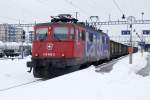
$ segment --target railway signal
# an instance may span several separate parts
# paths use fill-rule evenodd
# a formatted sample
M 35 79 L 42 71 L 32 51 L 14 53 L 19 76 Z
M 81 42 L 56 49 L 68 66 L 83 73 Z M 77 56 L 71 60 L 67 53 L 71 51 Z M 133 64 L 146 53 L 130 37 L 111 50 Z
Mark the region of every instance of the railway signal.
M 122 30 L 121 33 L 123 35 L 130 35 L 130 30 Z
M 143 35 L 150 35 L 150 30 L 144 30 L 142 31 Z

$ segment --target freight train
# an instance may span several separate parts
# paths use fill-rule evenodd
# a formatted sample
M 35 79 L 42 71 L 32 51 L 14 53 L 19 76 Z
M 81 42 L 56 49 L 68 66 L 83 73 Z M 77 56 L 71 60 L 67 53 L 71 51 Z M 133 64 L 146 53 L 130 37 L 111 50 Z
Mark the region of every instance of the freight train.
M 71 15 L 67 14 L 62 14 L 60 15 L 52 18 L 51 22 L 47 23 L 41 23 L 37 24 L 34 26 L 35 34 L 35 38 L 32 45 L 32 60 L 29 62 L 27 62 L 27 67 L 29 67 L 31 72 L 33 68 L 33 73 L 34 77 L 41 78 L 48 78 L 62 74 L 68 72 L 80 69 L 87 67 L 91 64 L 95 64 L 96 65 L 105 60 L 109 60 L 115 58 L 128 54 L 128 46 L 123 44 L 118 43 L 111 40 L 110 40 L 109 36 L 102 31 L 95 28 L 86 23 L 81 23 L 76 19 L 71 17 Z

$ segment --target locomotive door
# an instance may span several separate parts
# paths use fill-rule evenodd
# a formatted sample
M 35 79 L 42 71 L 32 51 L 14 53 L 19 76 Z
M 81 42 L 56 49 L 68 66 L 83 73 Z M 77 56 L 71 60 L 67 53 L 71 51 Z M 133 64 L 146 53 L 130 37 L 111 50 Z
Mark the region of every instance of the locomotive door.
M 83 46 L 81 38 L 81 32 L 77 27 L 75 30 L 75 52 L 76 50 L 75 55 L 78 57 L 83 57 Z

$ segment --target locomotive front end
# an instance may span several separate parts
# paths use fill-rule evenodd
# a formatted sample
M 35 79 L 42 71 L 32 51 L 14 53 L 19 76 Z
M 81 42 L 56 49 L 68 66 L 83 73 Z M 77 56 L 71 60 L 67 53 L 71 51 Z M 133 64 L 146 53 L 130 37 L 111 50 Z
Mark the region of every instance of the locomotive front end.
M 31 70 L 33 67 L 33 73 L 35 77 L 44 77 L 51 76 L 48 74 L 52 74 L 53 75 L 58 73 L 60 72 L 56 72 L 53 70 L 59 70 L 63 71 L 63 70 L 68 68 L 71 66 L 76 65 L 76 62 L 74 48 L 74 27 L 70 24 L 63 24 L 51 23 L 53 24 L 42 25 L 38 25 L 34 27 L 35 31 L 35 35 L 32 47 L 32 61 L 27 63 L 27 65 Z M 53 73 L 54 72 L 56 73 Z
M 79 69 L 79 66 L 76 66 L 84 62 L 83 57 L 84 59 L 84 48 L 85 32 L 83 28 L 76 24 L 78 20 L 74 18 L 70 17 L 72 16 L 68 14 L 61 14 L 58 16 L 52 17 L 52 19 L 50 23 L 46 23 L 36 24 L 34 27 L 35 34 L 34 36 L 34 40 L 32 44 L 32 60 L 31 62 L 27 62 L 27 67 L 30 67 L 30 73 L 32 70 L 33 68 L 33 73 L 34 77 L 43 78 L 47 78 L 60 75 Z
M 64 58 L 72 58 L 73 54 L 73 42 L 69 37 L 69 30 L 68 26 L 50 26 L 48 27 L 43 27 L 45 28 L 37 27 L 35 29 L 36 34 L 35 37 L 35 41 L 33 43 L 33 51 L 32 49 L 33 55 L 32 53 L 33 58 L 55 58 L 53 59 L 58 58 L 56 59 L 61 58 L 59 59 Z

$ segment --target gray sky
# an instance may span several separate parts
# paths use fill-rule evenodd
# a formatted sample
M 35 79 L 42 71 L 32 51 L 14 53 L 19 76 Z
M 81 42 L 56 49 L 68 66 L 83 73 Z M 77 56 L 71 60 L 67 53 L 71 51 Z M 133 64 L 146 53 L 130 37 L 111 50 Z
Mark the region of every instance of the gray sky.
M 79 14 L 80 20 L 84 20 L 88 18 L 89 16 L 94 15 L 98 15 L 100 18 L 100 20 L 108 20 L 109 17 L 107 16 L 111 15 L 111 19 L 113 20 L 117 20 L 120 19 L 122 14 L 117 8 L 113 2 L 113 0 L 0 0 L 0 10 L 1 14 L 0 15 L 3 17 L 0 17 L 0 22 L 10 22 L 14 23 L 18 21 L 19 19 L 24 21 L 25 22 L 33 22 L 36 20 L 40 22 L 48 21 L 51 15 L 56 15 L 60 13 L 68 13 L 75 14 L 76 11 L 80 13 Z M 135 18 L 141 18 L 141 12 L 144 12 L 144 18 L 150 19 L 150 15 L 149 10 L 150 12 L 150 5 L 149 7 L 150 1 L 148 0 L 114 0 L 117 2 L 121 9 L 123 13 L 125 13 L 127 16 L 132 15 L 137 17 Z M 7 18 L 2 18 L 5 17 Z M 11 18 L 13 19 L 8 19 Z
M 89 16 L 94 15 L 98 15 L 100 19 L 100 21 L 105 21 L 109 19 L 109 14 L 112 21 L 113 20 L 121 20 L 122 13 L 121 12 L 115 5 L 113 1 L 114 0 L 0 0 L 0 23 L 18 23 L 20 19 L 22 23 L 32 23 L 36 21 L 37 22 L 45 22 L 50 21 L 50 16 L 56 15 L 62 13 L 69 13 L 75 15 L 76 10 L 78 13 L 79 11 L 79 20 L 84 21 L 87 19 L 89 19 Z M 115 0 L 119 6 L 121 8 L 122 12 L 126 14 L 126 16 L 131 16 L 131 15 L 136 17 L 136 19 L 141 19 L 141 12 L 144 12 L 144 19 L 150 19 L 150 0 Z M 104 27 L 104 30 L 110 29 L 110 26 L 106 26 L 108 27 Z M 125 28 L 128 26 L 121 26 L 121 28 Z M 112 32 L 115 33 L 115 32 L 116 31 Z

